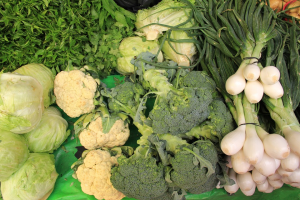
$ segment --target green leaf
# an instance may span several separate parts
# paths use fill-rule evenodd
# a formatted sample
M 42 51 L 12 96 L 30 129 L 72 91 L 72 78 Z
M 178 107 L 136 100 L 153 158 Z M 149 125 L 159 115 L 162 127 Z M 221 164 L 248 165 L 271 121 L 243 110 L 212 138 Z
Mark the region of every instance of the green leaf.
M 103 133 L 108 133 L 111 129 L 113 125 L 114 125 L 117 120 L 120 120 L 120 117 L 116 115 L 112 115 L 108 117 L 103 117 L 102 115 L 102 123 Z
M 64 26 L 63 21 L 64 23 L 64 19 L 63 18 L 59 18 L 57 21 L 57 26 L 62 27 Z
M 39 55 L 43 55 L 45 51 L 46 50 L 41 49 L 39 50 L 35 53 L 35 54 L 36 59 Z
M 119 11 L 124 15 L 132 20 L 136 20 L 136 15 L 133 13 L 129 11 L 122 8 L 120 8 Z
M 94 20 L 99 18 L 98 14 L 93 6 L 91 9 L 91 13 L 92 17 Z
M 50 0 L 49 1 L 47 0 L 43 0 L 43 1 L 47 8 L 49 5 Z
M 116 20 L 126 26 L 128 26 L 125 16 L 121 13 L 121 12 L 117 11 L 116 10 L 115 15 Z
M 113 9 L 111 8 L 114 7 L 110 5 L 112 5 L 110 2 L 110 0 L 102 0 L 104 10 L 105 9 L 113 18 L 115 15 L 115 13 Z

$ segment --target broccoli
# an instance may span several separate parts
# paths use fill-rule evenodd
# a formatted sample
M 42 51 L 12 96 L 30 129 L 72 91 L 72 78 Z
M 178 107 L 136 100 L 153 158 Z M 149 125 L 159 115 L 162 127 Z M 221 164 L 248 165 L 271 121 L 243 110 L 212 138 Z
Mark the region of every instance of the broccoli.
M 192 187 L 203 185 L 207 181 L 209 177 L 215 174 L 215 170 L 218 160 L 217 151 L 214 146 L 209 140 L 205 141 L 200 140 L 195 143 L 187 146 L 187 147 L 175 153 L 174 157 L 171 157 L 170 162 L 172 166 L 173 170 L 170 174 L 171 181 L 181 188 L 185 189 L 185 190 L 189 191 L 189 188 L 194 188 Z M 210 168 L 206 168 L 206 163 L 210 163 Z
M 211 90 L 216 90 L 216 84 L 214 80 L 204 71 L 193 71 L 182 70 L 178 71 L 179 78 L 173 80 L 173 85 L 180 87 L 178 88 L 185 87 L 190 87 L 199 88 L 204 87 L 211 88 Z
M 183 134 L 190 130 L 195 126 L 206 120 L 209 115 L 207 107 L 212 102 L 212 97 L 210 91 L 199 88 L 194 89 L 192 88 L 186 88 L 177 91 L 181 93 L 176 94 L 172 92 L 168 94 L 166 98 L 161 96 L 158 96 L 153 108 L 148 115 L 152 122 L 153 133 L 163 134 L 168 133 L 175 135 Z
M 170 168 L 166 176 L 170 186 L 175 186 L 187 191 L 191 188 L 201 186 L 210 179 L 210 177 L 215 175 L 218 161 L 218 154 L 217 150 L 212 142 L 208 140 L 198 140 L 190 144 L 185 140 L 173 135 L 167 134 L 160 135 L 158 134 L 153 134 L 148 137 L 148 139 L 155 147 L 158 153 L 162 163 Z M 216 183 L 214 187 L 218 184 Z
M 111 113 L 116 113 L 123 112 L 131 118 L 133 119 L 133 124 L 137 127 L 139 132 L 146 137 L 153 132 L 152 128 L 147 121 L 145 113 L 146 109 L 145 105 L 147 100 L 144 95 L 146 91 L 143 88 L 140 83 L 136 82 L 136 83 L 126 79 L 124 82 L 111 89 L 107 88 L 103 88 L 101 91 L 102 96 L 107 97 L 108 107 Z M 145 138 L 141 138 L 142 141 Z
M 124 111 L 130 113 L 134 113 L 136 110 L 137 105 L 139 105 L 139 98 L 145 94 L 145 90 L 143 88 L 140 84 L 127 81 L 124 82 L 111 89 L 111 98 L 108 99 L 108 106 L 111 111 L 117 112 Z M 121 106 L 121 104 L 126 105 L 126 108 L 125 106 Z
M 175 187 L 169 187 L 167 191 L 163 195 L 156 198 L 150 200 L 186 200 L 185 197 L 185 196 L 187 193 L 183 190 L 179 188 Z
M 193 194 L 199 194 L 213 190 L 217 185 L 219 182 L 218 174 L 222 173 L 221 172 L 220 167 L 221 166 L 217 165 L 216 170 L 216 172 L 209 177 L 204 184 L 189 188 L 188 191 L 189 192 Z
M 220 99 L 214 99 L 212 103 L 210 104 L 208 108 L 209 112 L 209 116 L 208 117 L 205 121 L 191 129 L 190 131 L 185 134 L 188 136 L 192 136 L 198 138 L 203 137 L 209 139 L 214 142 L 219 142 L 225 135 L 235 129 L 235 122 L 229 110 L 224 102 Z
M 156 157 L 150 152 L 148 147 L 144 146 L 138 146 L 132 157 L 120 156 L 118 159 L 118 166 L 112 168 L 111 175 L 111 179 L 112 184 L 116 189 L 124 194 L 128 197 L 135 198 L 141 200 L 145 200 L 160 199 L 161 196 L 165 196 L 168 189 L 168 185 L 165 179 L 164 171 L 164 167 L 161 163 L 157 163 Z
M 156 99 L 152 110 L 150 111 L 148 119 L 149 119 L 154 133 L 161 134 L 166 134 L 181 135 L 191 130 L 195 126 L 206 120 L 209 115 L 207 107 L 213 100 L 213 93 L 217 90 L 212 86 L 186 87 L 176 88 L 169 79 L 169 73 L 165 70 L 151 67 L 151 65 L 145 62 L 151 62 L 154 56 L 151 57 L 149 52 L 144 52 L 138 55 L 136 61 L 132 63 L 137 67 L 138 71 L 137 72 L 141 82 L 148 82 L 150 93 L 156 94 Z

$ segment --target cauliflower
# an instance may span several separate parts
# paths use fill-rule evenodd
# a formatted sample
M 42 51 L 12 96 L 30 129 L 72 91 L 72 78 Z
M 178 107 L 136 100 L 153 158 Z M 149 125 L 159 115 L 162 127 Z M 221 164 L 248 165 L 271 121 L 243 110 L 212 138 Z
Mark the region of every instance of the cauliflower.
M 117 156 L 112 156 L 108 151 L 97 149 L 99 150 L 92 150 L 87 153 L 84 159 L 82 164 L 78 167 L 75 173 L 77 178 L 81 183 L 81 188 L 83 192 L 90 195 L 94 195 L 96 199 L 115 200 L 119 200 L 126 196 L 114 188 L 110 180 L 111 174 L 111 168 L 115 165 L 117 165 Z
M 98 84 L 95 79 L 91 76 L 86 74 L 80 70 L 77 69 L 69 71 L 62 71 L 57 74 L 54 81 L 54 93 L 56 97 L 56 102 L 59 107 L 70 117 L 74 118 L 86 113 L 90 113 L 95 107 L 94 102 L 94 98 L 96 97 L 96 93 Z
M 110 129 L 108 133 L 103 133 L 103 128 L 102 117 L 98 117 L 93 121 L 90 124 L 87 129 L 85 129 L 79 134 L 79 138 L 82 146 L 83 146 L 87 149 L 94 149 L 102 147 L 111 147 L 120 146 L 124 145 L 126 141 L 127 141 L 130 134 L 128 123 L 126 123 L 121 119 L 116 120 L 115 122 Z
M 128 139 L 130 134 L 128 117 L 124 114 L 120 113 L 110 113 L 106 105 L 101 105 L 96 109 L 88 114 L 82 115 L 74 124 L 75 135 L 79 138 L 81 145 L 88 149 L 95 149 L 103 147 L 111 148 L 117 146 L 123 146 Z

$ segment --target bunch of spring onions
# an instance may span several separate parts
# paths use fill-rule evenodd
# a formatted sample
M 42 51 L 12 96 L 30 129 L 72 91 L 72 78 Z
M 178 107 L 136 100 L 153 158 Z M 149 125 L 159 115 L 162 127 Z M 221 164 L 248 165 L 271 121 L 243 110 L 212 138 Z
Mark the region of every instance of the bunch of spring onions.
M 221 141 L 220 146 L 223 152 L 228 158 L 230 168 L 228 172 L 229 177 L 235 180 L 236 184 L 224 187 L 227 192 L 234 193 L 239 189 L 247 196 L 253 195 L 256 188 L 260 191 L 268 193 L 280 187 L 285 183 L 296 187 L 300 187 L 299 164 L 300 134 L 300 128 L 299 123 L 293 111 L 293 107 L 298 107 L 300 94 L 292 94 L 286 91 L 293 86 L 299 87 L 298 73 L 300 65 L 296 39 L 296 24 L 290 24 L 286 27 L 281 27 L 290 22 L 285 22 L 278 19 L 276 13 L 266 5 L 266 1 L 239 0 L 219 1 L 208 0 L 206 1 L 197 1 L 197 7 L 194 11 L 197 21 L 202 28 L 200 29 L 201 35 L 199 41 L 203 42 L 204 56 L 201 60 L 201 66 L 213 77 L 229 108 L 238 126 L 235 130 L 227 134 Z M 266 107 L 279 132 L 269 133 L 261 122 L 259 115 L 260 107 Z M 284 54 L 290 54 L 286 61 Z M 284 42 L 289 40 L 289 46 Z
M 267 6 L 265 1 L 251 1 L 253 0 L 237 1 L 233 0 L 229 1 L 209 1 L 198 1 L 198 8 L 204 8 L 195 14 L 199 24 L 202 28 L 201 31 L 205 36 L 208 42 L 219 49 L 226 55 L 233 58 L 239 56 L 241 59 L 237 70 L 226 81 L 225 86 L 227 92 L 231 95 L 237 95 L 244 91 L 248 99 L 252 103 L 258 103 L 262 98 L 264 93 L 276 98 L 281 97 L 283 93 L 282 87 L 279 81 L 280 74 L 276 66 L 263 66 L 257 62 L 260 60 L 261 53 L 266 46 L 268 42 L 278 34 L 275 28 L 276 22 L 274 16 L 274 12 L 271 8 Z

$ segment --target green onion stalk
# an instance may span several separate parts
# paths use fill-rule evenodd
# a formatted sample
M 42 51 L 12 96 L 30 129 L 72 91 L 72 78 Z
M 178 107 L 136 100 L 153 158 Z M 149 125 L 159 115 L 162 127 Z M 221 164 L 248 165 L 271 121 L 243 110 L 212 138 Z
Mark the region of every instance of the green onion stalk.
M 238 68 L 226 81 L 226 90 L 229 94 L 234 95 L 241 93 L 245 89 L 247 76 L 244 73 L 244 69 L 249 65 L 256 63 L 260 59 L 262 51 L 266 46 L 268 41 L 275 37 L 278 34 L 275 28 L 276 22 L 274 12 L 271 8 L 267 6 L 265 1 L 258 1 L 248 0 L 242 1 L 238 0 L 222 1 L 217 1 L 209 0 L 203 1 L 197 0 L 193 10 L 195 18 L 198 23 L 203 36 L 207 41 L 209 43 L 218 49 L 227 56 L 232 58 L 239 57 L 241 58 Z
M 292 152 L 300 156 L 300 145 L 299 147 L 300 139 L 300 125 L 298 120 L 294 113 L 295 112 L 292 112 L 284 106 L 283 105 L 282 100 L 281 98 L 277 99 L 273 99 L 265 97 L 263 100 L 264 104 L 268 110 L 272 119 L 273 119 L 281 131 L 288 143 Z
M 284 92 L 283 96 L 280 98 L 272 98 L 266 95 L 263 96 L 262 102 L 269 112 L 270 116 L 274 121 L 277 127 L 278 127 L 290 146 L 291 151 L 299 156 L 300 154 L 299 141 L 300 143 L 300 124 L 298 119 L 295 113 L 295 109 L 299 106 L 300 97 L 299 92 L 300 79 L 299 75 L 300 65 L 299 51 L 298 50 L 300 45 L 297 41 L 297 33 L 299 33 L 298 27 L 295 22 L 291 23 L 286 22 L 278 23 L 278 29 L 281 31 L 283 35 L 281 39 L 276 39 L 278 47 L 279 45 L 277 54 L 270 55 L 272 61 L 268 61 L 269 63 L 277 65 L 280 71 L 280 82 L 282 85 Z

